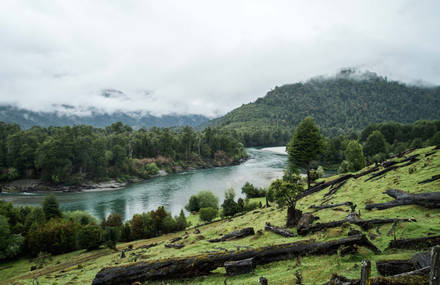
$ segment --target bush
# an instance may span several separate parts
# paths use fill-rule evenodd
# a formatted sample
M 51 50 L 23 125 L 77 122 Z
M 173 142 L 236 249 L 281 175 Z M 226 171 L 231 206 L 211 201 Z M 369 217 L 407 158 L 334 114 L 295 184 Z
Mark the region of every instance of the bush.
M 21 234 L 11 234 L 10 227 L 7 218 L 0 214 L 0 261 L 7 259 L 12 258 L 20 254 L 24 243 L 24 239 Z
M 97 224 L 98 223 L 97 219 L 88 212 L 79 210 L 75 210 L 77 211 L 67 211 L 63 212 L 63 217 L 66 219 L 71 220 L 83 226 L 88 224 L 93 223 Z
M 75 250 L 77 247 L 77 237 L 79 225 L 73 222 L 74 221 L 58 220 L 53 219 L 44 224 L 34 227 L 32 227 L 26 237 L 26 243 L 30 254 L 34 256 L 36 255 L 41 251 L 57 254 L 64 253 Z
M 223 211 L 222 212 L 222 216 L 232 216 L 239 212 L 239 208 L 238 204 L 234 201 L 235 194 L 234 189 L 230 188 L 225 193 L 225 198 L 223 203 L 222 206 Z
M 61 210 L 60 210 L 58 201 L 57 200 L 54 194 L 51 194 L 45 198 L 43 202 L 43 210 L 45 214 L 46 219 L 49 220 L 53 218 L 58 218 L 62 216 Z
M 153 176 L 158 174 L 160 170 L 156 163 L 152 162 L 153 163 L 146 164 L 144 168 L 145 168 L 145 173 L 149 176 Z
M 78 237 L 79 246 L 88 250 L 98 249 L 102 242 L 102 228 L 97 225 L 93 224 L 89 224 L 87 225 L 82 227 L 79 232 Z
M 218 199 L 212 192 L 208 191 L 202 191 L 197 194 L 191 196 L 189 201 L 188 203 L 185 207 L 185 209 L 191 212 L 196 211 L 194 212 L 198 212 L 201 208 L 206 208 L 210 207 L 216 209 L 218 209 L 218 203 L 219 203 Z
M 255 187 L 254 185 L 248 182 L 246 182 L 244 186 L 243 186 L 241 190 L 243 194 L 245 194 L 247 199 L 252 198 L 264 197 L 266 193 L 266 192 L 264 189 Z
M 209 208 L 204 208 L 200 209 L 199 213 L 200 217 L 201 220 L 206 222 L 210 222 L 211 221 L 218 216 L 218 210 L 213 208 L 207 207 Z

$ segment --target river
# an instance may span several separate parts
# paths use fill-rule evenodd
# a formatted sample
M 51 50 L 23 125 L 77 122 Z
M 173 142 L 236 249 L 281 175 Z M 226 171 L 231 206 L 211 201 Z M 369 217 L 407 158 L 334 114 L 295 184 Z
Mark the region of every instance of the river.
M 259 187 L 265 187 L 269 185 L 271 180 L 281 177 L 287 163 L 287 156 L 283 154 L 282 148 L 268 148 L 262 149 L 248 148 L 247 152 L 251 159 L 239 165 L 226 167 L 196 170 L 163 176 L 130 185 L 122 189 L 96 192 L 55 193 L 62 209 L 70 211 L 77 210 L 85 210 L 100 219 L 115 211 L 120 214 L 124 220 L 128 220 L 135 214 L 149 211 L 154 209 L 163 204 L 173 215 L 177 215 L 187 202 L 190 196 L 202 190 L 210 190 L 222 201 L 224 197 L 224 191 L 230 187 L 234 188 L 238 197 L 242 197 L 241 188 L 247 181 Z M 34 193 L 14 194 L 0 193 L 0 200 L 10 201 L 17 205 L 30 205 L 35 206 L 40 205 L 47 193 Z

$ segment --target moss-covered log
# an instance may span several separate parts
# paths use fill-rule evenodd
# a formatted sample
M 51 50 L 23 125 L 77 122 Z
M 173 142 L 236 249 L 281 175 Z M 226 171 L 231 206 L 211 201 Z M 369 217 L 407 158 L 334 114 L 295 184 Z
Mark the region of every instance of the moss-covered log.
M 243 238 L 247 236 L 254 235 L 255 233 L 254 229 L 251 227 L 247 228 L 245 228 L 240 230 L 234 231 L 230 233 L 226 234 L 220 238 L 214 239 L 209 240 L 209 242 L 220 242 L 235 239 Z
M 440 174 L 432 176 L 430 179 L 428 179 L 418 182 L 418 184 L 423 184 L 432 182 L 440 179 Z
M 343 203 L 332 204 L 322 205 L 316 206 L 318 205 L 313 205 L 308 208 L 310 208 L 319 210 L 324 209 L 337 207 L 344 206 L 349 206 L 349 207 L 353 206 L 353 203 L 351 202 L 341 202 Z
M 242 260 L 252 258 L 257 265 L 283 260 L 297 258 L 298 256 L 313 255 L 329 255 L 337 253 L 338 249 L 343 246 L 364 246 L 372 250 L 377 251 L 376 247 L 367 239 L 365 235 L 355 235 L 336 240 L 321 242 L 304 241 L 270 246 L 254 249 L 250 249 L 234 252 L 220 252 L 194 256 L 159 260 L 146 262 L 140 262 L 132 264 L 115 267 L 107 267 L 98 272 L 93 281 L 92 285 L 125 285 L 131 284 L 136 281 L 141 281 L 180 278 L 194 277 L 207 274 L 218 267 L 223 267 L 226 262 Z
M 389 243 L 388 248 L 401 249 L 427 249 L 434 246 L 439 245 L 440 245 L 440 235 L 428 237 L 415 238 L 403 239 L 393 240 Z
M 402 167 L 406 167 L 420 160 L 416 157 L 418 155 L 415 155 L 401 161 L 399 161 L 399 163 L 406 162 L 406 163 L 399 165 L 394 165 L 384 169 L 374 174 L 365 180 L 365 182 L 366 182 L 373 179 L 383 175 L 392 170 L 394 170 Z
M 373 219 L 369 220 L 343 219 L 345 220 L 340 220 L 324 223 L 319 223 L 313 224 L 309 226 L 303 227 L 300 231 L 298 228 L 298 234 L 303 235 L 320 231 L 324 229 L 332 228 L 341 226 L 345 223 L 355 224 L 359 226 L 364 230 L 368 230 L 376 225 L 380 225 L 389 223 L 402 222 L 402 221 L 409 222 L 415 220 L 407 219 Z
M 280 235 L 284 237 L 294 237 L 295 235 L 293 233 L 286 229 L 279 227 L 274 226 L 272 225 L 268 222 L 266 222 L 265 229 L 266 231 L 270 231 Z
M 364 208 L 368 210 L 376 209 L 381 210 L 403 205 L 417 205 L 422 206 L 428 208 L 440 208 L 440 192 L 434 192 L 415 194 L 411 194 L 401 190 L 397 189 L 387 189 L 384 193 L 394 198 L 395 200 L 388 202 L 383 203 L 367 204 Z

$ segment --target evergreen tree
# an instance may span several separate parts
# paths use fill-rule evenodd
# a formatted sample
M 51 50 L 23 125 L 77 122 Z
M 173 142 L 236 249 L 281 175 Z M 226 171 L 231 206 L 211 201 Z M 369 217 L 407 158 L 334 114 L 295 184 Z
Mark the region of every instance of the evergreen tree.
M 57 200 L 54 194 L 51 194 L 45 198 L 43 202 L 43 209 L 45 216 L 46 219 L 49 220 L 53 218 L 57 218 L 62 216 L 61 210 L 60 210 L 58 201 Z
M 348 162 L 348 171 L 353 172 L 357 171 L 365 167 L 365 158 L 363 152 L 362 147 L 357 141 L 353 140 L 351 141 L 350 141 L 344 153 L 345 153 L 345 157 Z
M 302 168 L 306 169 L 307 173 L 307 178 L 308 186 L 310 189 L 310 171 L 312 162 L 317 160 L 320 154 L 323 150 L 323 141 L 318 128 L 315 123 L 312 117 L 306 117 L 298 126 L 295 130 L 294 135 L 287 147 L 289 166 L 294 172 L 298 171 L 298 168 Z

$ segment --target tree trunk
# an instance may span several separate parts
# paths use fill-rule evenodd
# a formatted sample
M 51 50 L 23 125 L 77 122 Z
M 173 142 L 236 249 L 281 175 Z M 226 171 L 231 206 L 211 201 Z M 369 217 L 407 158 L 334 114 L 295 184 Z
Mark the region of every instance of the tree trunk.
M 427 208 L 440 208 L 440 192 L 435 192 L 415 194 L 411 194 L 401 190 L 397 189 L 387 189 L 384 193 L 394 198 L 395 200 L 389 202 L 372 204 L 366 204 L 365 209 L 369 210 L 376 209 L 381 210 L 403 205 L 416 205 L 423 206 Z
M 298 223 L 302 215 L 302 211 L 296 209 L 296 203 L 295 205 L 291 205 L 288 207 L 287 216 L 286 227 L 290 228 L 293 227 L 297 226 Z
M 184 257 L 170 258 L 159 260 L 126 264 L 120 266 L 103 268 L 98 272 L 93 281 L 92 285 L 128 285 L 136 281 L 158 280 L 178 278 L 178 279 L 194 277 L 208 274 L 219 267 L 223 267 L 226 262 L 242 260 L 252 258 L 257 265 L 290 259 L 294 259 L 299 256 L 322 255 L 327 255 L 336 254 L 339 248 L 343 246 L 364 246 L 371 249 L 371 242 L 367 239 L 365 235 L 357 235 L 335 240 L 319 242 L 305 241 L 290 243 L 232 252 L 221 252 Z
M 308 189 L 310 189 L 310 183 L 311 185 L 310 180 L 310 170 L 311 169 L 307 168 L 307 177 Z

